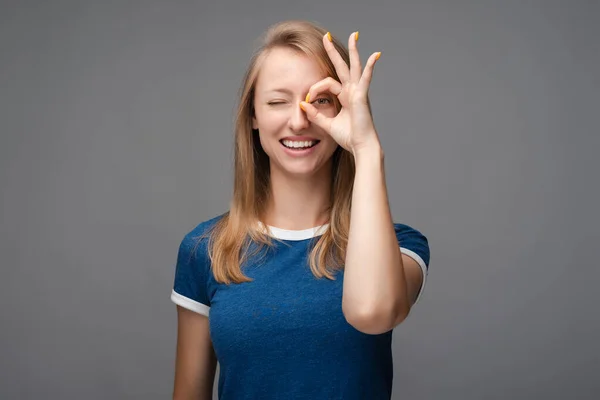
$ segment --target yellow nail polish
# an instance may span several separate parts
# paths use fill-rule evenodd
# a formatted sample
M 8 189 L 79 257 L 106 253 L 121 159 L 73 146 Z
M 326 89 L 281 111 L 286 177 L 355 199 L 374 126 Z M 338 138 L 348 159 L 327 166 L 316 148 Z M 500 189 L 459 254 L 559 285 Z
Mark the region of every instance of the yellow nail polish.
M 375 58 L 375 60 L 378 60 L 380 58 L 381 54 L 381 52 L 378 52 Z
M 305 101 L 307 103 L 308 103 L 310 98 L 310 94 L 309 92 L 306 96 Z
M 331 32 L 327 32 L 327 36 L 329 41 L 332 42 L 332 37 L 330 33 Z
M 302 104 L 303 103 L 299 103 L 300 108 L 304 111 L 306 111 Z
M 359 36 L 359 32 L 357 30 L 355 33 L 355 41 L 358 41 Z

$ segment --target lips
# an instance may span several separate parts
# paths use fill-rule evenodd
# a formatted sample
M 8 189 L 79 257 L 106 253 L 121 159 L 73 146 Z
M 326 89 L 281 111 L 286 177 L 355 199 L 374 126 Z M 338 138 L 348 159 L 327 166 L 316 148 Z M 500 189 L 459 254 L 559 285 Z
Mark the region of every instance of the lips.
M 282 148 L 285 153 L 293 157 L 302 157 L 307 156 L 313 153 L 318 146 L 319 142 L 321 141 L 317 141 L 312 147 L 304 148 L 290 148 L 286 147 L 282 142 L 281 144 Z
M 283 142 L 287 140 L 287 141 L 296 142 L 307 142 L 305 141 L 315 142 L 315 145 L 319 143 L 321 141 L 317 139 L 295 140 L 284 138 L 285 139 L 280 139 L 279 142 L 283 144 Z
M 290 137 L 285 137 L 281 139 L 280 140 L 301 141 L 319 141 L 319 140 L 313 137 L 305 136 L 288 136 Z

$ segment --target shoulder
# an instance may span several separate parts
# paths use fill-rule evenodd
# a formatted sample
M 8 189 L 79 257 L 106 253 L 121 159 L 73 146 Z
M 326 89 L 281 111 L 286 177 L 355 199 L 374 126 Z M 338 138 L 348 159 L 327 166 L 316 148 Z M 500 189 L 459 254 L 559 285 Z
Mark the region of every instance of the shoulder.
M 397 239 L 401 248 L 412 251 L 420 256 L 426 265 L 428 265 L 430 256 L 429 242 L 426 236 L 419 230 L 409 225 L 402 223 L 398 223 L 394 222 L 394 228 Z
M 186 236 L 201 236 L 205 234 L 211 230 L 218 222 L 220 220 L 228 214 L 228 212 L 226 212 L 206 220 L 200 222 L 195 225 L 194 228 L 189 231 Z
M 192 229 L 186 232 L 181 242 L 180 249 L 190 254 L 195 252 L 200 244 L 206 245 L 208 241 L 208 234 L 210 234 L 211 230 L 228 212 L 226 212 L 209 219 L 196 223 Z
M 408 236 L 419 236 L 426 240 L 427 240 L 425 236 L 422 232 L 411 226 L 403 223 L 400 223 L 394 222 L 394 229 L 397 235 Z

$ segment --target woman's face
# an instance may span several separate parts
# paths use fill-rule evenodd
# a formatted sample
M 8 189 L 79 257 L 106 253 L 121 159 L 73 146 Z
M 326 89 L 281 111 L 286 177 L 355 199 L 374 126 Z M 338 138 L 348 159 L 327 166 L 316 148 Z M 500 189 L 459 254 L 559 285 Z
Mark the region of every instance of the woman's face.
M 262 147 L 270 159 L 271 169 L 276 168 L 288 174 L 301 175 L 310 175 L 320 170 L 330 159 L 338 145 L 327 133 L 309 121 L 305 113 L 299 106 L 300 101 L 304 101 L 310 87 L 326 77 L 316 62 L 302 54 L 286 48 L 275 48 L 268 55 L 263 64 L 259 73 L 254 96 L 255 115 L 253 119 L 253 129 L 258 129 Z M 309 101 L 327 117 L 333 117 L 337 114 L 331 93 L 321 93 Z M 306 149 L 307 144 L 315 147 Z M 286 145 L 296 148 L 288 149 Z

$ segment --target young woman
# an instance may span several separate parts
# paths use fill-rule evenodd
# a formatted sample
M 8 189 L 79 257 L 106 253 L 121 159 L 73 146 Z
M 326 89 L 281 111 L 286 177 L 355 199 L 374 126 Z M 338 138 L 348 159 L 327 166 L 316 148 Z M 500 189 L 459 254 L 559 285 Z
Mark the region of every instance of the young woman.
M 251 60 L 243 82 L 235 132 L 235 172 L 233 197 L 228 212 L 203 222 L 183 237 L 179 250 L 171 299 L 177 304 L 178 324 L 174 398 L 211 398 L 217 360 L 220 364 L 219 399 L 231 400 L 250 399 L 390 399 L 393 374 L 391 347 L 392 329 L 404 320 L 423 290 L 429 263 L 429 249 L 426 237 L 410 226 L 392 222 L 385 185 L 383 152 L 372 119 L 368 91 L 375 63 L 381 53 L 373 53 L 362 68 L 357 49 L 358 31 L 349 35 L 348 50 L 326 30 L 306 21 L 285 21 L 268 29 L 263 45 Z

